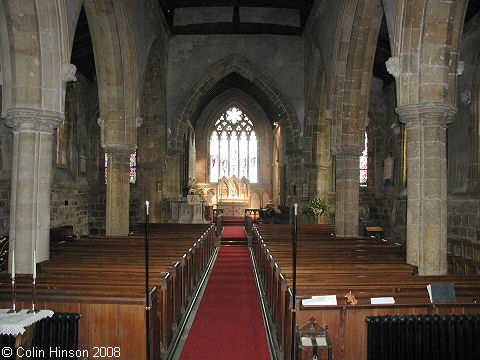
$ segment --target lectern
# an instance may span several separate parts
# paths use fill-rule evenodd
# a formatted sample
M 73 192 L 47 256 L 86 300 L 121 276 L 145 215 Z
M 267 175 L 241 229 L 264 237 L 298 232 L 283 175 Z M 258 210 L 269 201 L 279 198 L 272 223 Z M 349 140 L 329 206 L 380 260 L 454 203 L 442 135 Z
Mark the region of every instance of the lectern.
M 311 317 L 308 323 L 297 329 L 297 360 L 331 360 L 332 358 L 331 342 L 328 333 L 328 326 L 323 327 L 316 323 L 315 318 Z

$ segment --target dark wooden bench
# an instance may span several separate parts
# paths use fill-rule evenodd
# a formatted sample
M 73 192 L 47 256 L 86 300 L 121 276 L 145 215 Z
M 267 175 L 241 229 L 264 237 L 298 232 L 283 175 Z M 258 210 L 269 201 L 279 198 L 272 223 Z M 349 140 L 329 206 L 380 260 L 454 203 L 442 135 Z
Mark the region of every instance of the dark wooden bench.
M 406 264 L 403 245 L 390 244 L 378 239 L 366 237 L 339 238 L 329 233 L 325 226 L 302 225 L 298 227 L 296 295 L 297 308 L 296 323 L 301 326 L 313 315 L 318 321 L 328 325 L 334 346 L 334 358 L 345 358 L 366 359 L 366 345 L 362 340 L 366 335 L 365 317 L 378 311 L 417 313 L 440 311 L 469 311 L 480 312 L 479 306 L 475 303 L 480 302 L 480 277 L 432 276 L 417 276 L 416 267 Z M 291 289 L 293 269 L 292 264 L 292 252 L 291 225 L 259 225 L 254 228 L 253 241 L 256 264 L 259 271 L 271 316 L 275 325 L 280 346 L 286 359 L 290 358 L 293 298 Z M 457 303 L 443 306 L 430 303 L 426 284 L 449 282 L 455 283 Z M 337 299 L 337 306 L 302 306 L 302 299 L 319 295 L 335 295 Z M 371 297 L 394 297 L 396 305 L 370 305 Z M 350 292 L 356 297 L 358 304 L 354 306 L 348 303 L 345 295 Z
M 91 304 L 105 303 L 114 306 L 132 306 L 145 305 L 145 283 L 144 236 L 140 234 L 126 237 L 95 237 L 74 239 L 52 248 L 50 261 L 38 264 L 37 297 L 39 303 L 54 304 L 85 302 Z M 159 357 L 161 352 L 166 350 L 173 336 L 178 323 L 186 306 L 189 302 L 214 249 L 214 234 L 211 225 L 192 226 L 184 224 L 180 227 L 176 225 L 170 226 L 163 224 L 159 226 L 152 226 L 149 239 L 149 285 L 151 302 L 150 321 L 154 356 Z M 31 275 L 19 275 L 17 279 L 17 294 L 19 301 L 29 302 L 31 294 Z M 7 274 L 0 274 L 0 286 L 3 302 L 7 307 L 10 291 L 10 280 Z M 144 322 L 144 315 L 139 311 L 139 322 Z M 117 336 L 116 329 L 111 329 L 113 339 Z M 98 326 L 95 319 L 83 314 Z

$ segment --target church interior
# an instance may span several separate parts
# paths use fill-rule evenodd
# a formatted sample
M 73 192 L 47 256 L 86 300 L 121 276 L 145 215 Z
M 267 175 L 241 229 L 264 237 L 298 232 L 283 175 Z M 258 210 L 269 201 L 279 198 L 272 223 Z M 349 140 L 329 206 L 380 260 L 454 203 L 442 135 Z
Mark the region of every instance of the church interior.
M 0 0 L 0 308 L 36 308 L 80 315 L 74 348 L 78 359 L 92 358 L 93 348 L 112 352 L 101 358 L 146 359 L 355 359 L 384 359 L 382 340 L 397 350 L 377 324 L 397 316 L 429 316 L 436 323 L 448 320 L 463 324 L 464 340 L 470 344 L 480 332 L 480 58 L 480 0 L 43 0 Z M 399 355 L 398 359 L 438 359 L 441 346 L 429 339 L 420 357 Z M 452 284 L 453 300 L 434 302 L 429 289 Z M 480 358 L 480 348 L 452 345 L 465 349 L 465 358 L 447 349 L 452 359 Z M 42 336 L 38 325 L 28 343 L 35 349 Z M 333 303 L 320 304 L 319 296 L 333 296 Z M 0 337 L 2 347 L 12 340 Z

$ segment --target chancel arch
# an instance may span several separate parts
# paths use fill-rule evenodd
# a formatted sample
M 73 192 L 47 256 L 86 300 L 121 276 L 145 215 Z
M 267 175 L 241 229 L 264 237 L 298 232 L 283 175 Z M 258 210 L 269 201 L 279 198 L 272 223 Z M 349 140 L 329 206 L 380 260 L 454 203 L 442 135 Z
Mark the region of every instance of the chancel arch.
M 183 122 L 190 121 L 195 128 L 196 118 L 207 104 L 215 97 L 227 89 L 234 87 L 244 90 L 260 104 L 262 105 L 272 123 L 278 121 L 289 134 L 299 134 L 300 126 L 297 114 L 291 102 L 282 92 L 277 84 L 255 64 L 249 60 L 237 54 L 233 54 L 211 66 L 187 92 L 184 98 L 177 108 L 171 123 L 171 135 L 169 139 L 169 149 L 175 149 L 180 141 L 180 131 Z
M 273 176 L 273 169 L 271 165 L 273 154 L 273 126 L 267 114 L 259 103 L 247 93 L 237 88 L 230 88 L 213 99 L 209 103 L 200 114 L 195 124 L 196 156 L 196 180 L 197 184 L 208 184 L 215 192 L 218 199 L 218 195 L 216 188 L 218 181 L 212 178 L 211 150 L 212 132 L 216 129 L 215 125 L 222 116 L 230 109 L 235 108 L 242 112 L 242 114 L 250 120 L 252 124 L 252 128 L 255 132 L 257 161 L 256 168 L 256 181 L 252 181 L 253 177 L 248 179 L 249 192 L 248 207 L 250 203 L 251 194 L 255 192 L 261 193 L 265 192 L 272 193 L 271 184 L 271 180 Z M 243 177 L 239 172 L 235 177 L 239 180 Z M 233 174 L 229 172 L 226 177 L 231 179 Z

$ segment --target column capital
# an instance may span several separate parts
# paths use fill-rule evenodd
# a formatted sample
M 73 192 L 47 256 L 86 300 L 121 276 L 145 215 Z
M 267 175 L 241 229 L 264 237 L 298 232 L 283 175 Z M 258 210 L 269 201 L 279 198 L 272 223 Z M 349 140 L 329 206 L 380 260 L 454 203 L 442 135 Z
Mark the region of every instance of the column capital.
M 432 102 L 430 103 L 421 103 L 397 106 L 396 111 L 399 116 L 399 121 L 403 123 L 408 127 L 412 125 L 434 125 L 445 126 L 453 121 L 454 116 L 457 112 L 457 108 L 453 105 L 442 103 L 436 103 Z
M 130 157 L 130 156 L 136 149 L 137 148 L 135 144 L 106 144 L 103 146 L 103 150 L 108 153 L 113 155 L 122 156 L 124 155 Z
M 12 128 L 14 133 L 27 132 L 39 132 L 53 134 L 55 128 L 57 128 L 65 118 L 63 113 L 54 111 L 28 108 L 14 108 L 6 111 L 2 115 L 6 120 L 6 125 Z

